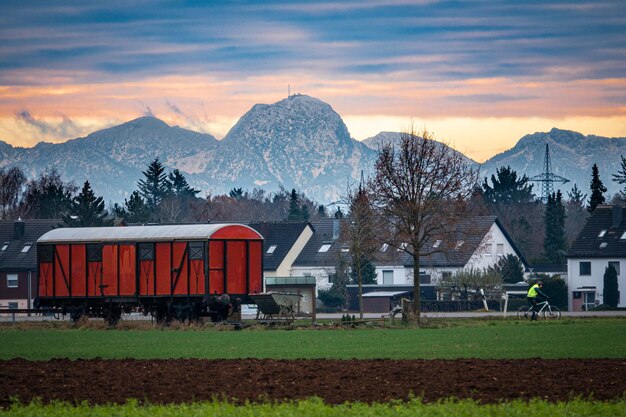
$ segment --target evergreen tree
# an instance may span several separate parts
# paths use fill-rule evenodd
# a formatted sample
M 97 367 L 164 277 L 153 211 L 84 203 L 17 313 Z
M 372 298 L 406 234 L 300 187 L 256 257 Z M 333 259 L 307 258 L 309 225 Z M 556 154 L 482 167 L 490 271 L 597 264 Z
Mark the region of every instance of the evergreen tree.
M 612 175 L 613 177 L 612 181 L 613 181 L 621 185 L 624 185 L 624 187 L 620 192 L 621 195 L 623 199 L 626 199 L 626 159 L 622 154 L 621 157 L 620 169 L 617 173 Z
M 172 195 L 178 197 L 195 197 L 200 191 L 190 187 L 184 175 L 177 169 L 176 169 L 170 173 L 166 182 L 167 194 Z
M 516 256 L 512 254 L 509 254 L 499 259 L 495 266 L 495 272 L 501 276 L 504 283 L 516 283 L 520 282 L 524 280 L 524 266 L 520 259 Z
M 603 194 L 607 190 L 600 179 L 599 170 L 596 163 L 592 168 L 592 178 L 590 186 L 591 190 L 591 196 L 588 203 L 588 211 L 593 212 L 598 205 L 605 203 L 605 198 Z
M 303 204 L 301 208 L 300 213 L 301 220 L 306 221 L 308 221 L 310 217 L 310 215 L 308 205 L 304 204 Z
M 568 193 L 568 198 L 569 198 L 568 202 L 573 205 L 577 205 L 582 206 L 584 205 L 584 201 L 587 197 L 586 194 L 582 194 L 581 190 L 578 188 L 576 184 L 575 183 L 573 187 L 572 188 Z
M 533 185 L 529 185 L 526 175 L 518 179 L 516 171 L 507 166 L 497 169 L 496 175 L 491 176 L 492 187 L 489 184 L 486 177 L 482 185 L 484 201 L 489 204 L 515 204 L 531 202 L 535 199 L 532 191 Z
M 157 157 L 155 160 L 150 163 L 147 170 L 142 172 L 145 178 L 139 180 L 138 187 L 141 195 L 145 200 L 146 204 L 154 219 L 156 219 L 156 211 L 160 202 L 161 202 L 167 193 L 168 188 L 167 177 L 164 166 L 161 163 Z
M 126 213 L 125 218 L 127 222 L 132 223 L 145 223 L 149 221 L 151 216 L 151 213 L 140 194 L 139 191 L 134 191 L 130 196 L 128 200 L 125 199 L 125 211 Z
M 617 307 L 619 300 L 619 286 L 617 276 L 617 272 L 613 266 L 614 265 L 610 265 L 605 269 L 604 280 L 604 287 L 603 291 L 604 297 L 604 301 L 603 303 L 612 307 Z
M 301 220 L 302 216 L 298 195 L 295 189 L 292 189 L 290 196 L 289 205 L 289 210 L 287 220 L 294 221 Z
M 544 256 L 554 263 L 559 264 L 563 261 L 562 256 L 566 248 L 565 233 L 565 221 L 566 215 L 565 208 L 562 201 L 562 195 L 559 189 L 556 194 L 549 195 L 544 216 L 545 227 L 546 233 L 544 243 Z
M 229 192 L 229 196 L 232 198 L 239 199 L 243 198 L 244 194 L 244 192 L 243 188 L 232 188 Z
M 86 180 L 80 193 L 71 200 L 69 214 L 63 215 L 63 220 L 69 225 L 75 227 L 96 227 L 111 224 L 107 219 L 108 214 L 105 208 L 103 197 L 96 197 L 89 182 Z

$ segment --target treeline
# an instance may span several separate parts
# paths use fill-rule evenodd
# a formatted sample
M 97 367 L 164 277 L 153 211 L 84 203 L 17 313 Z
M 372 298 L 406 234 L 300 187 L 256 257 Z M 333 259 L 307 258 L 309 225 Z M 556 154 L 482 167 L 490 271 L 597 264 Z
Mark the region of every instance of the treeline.
M 533 186 L 525 175 L 520 178 L 510 167 L 501 167 L 490 179 L 484 178 L 482 185 L 474 195 L 482 208 L 482 212 L 496 215 L 520 250 L 531 264 L 564 264 L 567 250 L 581 231 L 590 213 L 600 204 L 626 204 L 626 159 L 622 155 L 620 170 L 612 175 L 612 181 L 624 186 L 621 191 L 609 198 L 605 194 L 607 190 L 600 177 L 599 168 L 594 163 L 591 174 L 588 194 L 583 193 L 576 183 L 565 197 L 559 189 L 544 202 L 533 193 Z
M 100 226 L 113 224 L 116 220 L 131 224 L 162 223 L 184 223 L 218 221 L 246 222 L 251 221 L 307 221 L 326 216 L 325 207 L 319 205 L 294 189 L 290 192 L 281 188 L 277 193 L 268 193 L 261 189 L 246 191 L 241 188 L 234 188 L 226 195 L 212 195 L 200 196 L 200 191 L 192 188 L 179 170 L 167 171 L 158 158 L 150 163 L 137 183 L 137 187 L 122 204 L 116 203 L 106 207 L 102 197 L 95 194 L 89 181 L 85 181 L 81 189 L 72 182 L 65 182 L 55 169 L 41 174 L 37 178 L 29 180 L 20 168 L 0 169 L 0 219 L 61 219 L 70 226 Z

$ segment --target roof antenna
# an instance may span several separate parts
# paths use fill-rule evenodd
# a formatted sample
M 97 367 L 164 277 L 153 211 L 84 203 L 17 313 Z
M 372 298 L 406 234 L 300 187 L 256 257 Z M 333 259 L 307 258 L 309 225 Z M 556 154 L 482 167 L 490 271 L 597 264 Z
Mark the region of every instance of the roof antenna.
M 290 84 L 288 84 L 288 98 L 289 98 L 291 94 L 290 93 Z

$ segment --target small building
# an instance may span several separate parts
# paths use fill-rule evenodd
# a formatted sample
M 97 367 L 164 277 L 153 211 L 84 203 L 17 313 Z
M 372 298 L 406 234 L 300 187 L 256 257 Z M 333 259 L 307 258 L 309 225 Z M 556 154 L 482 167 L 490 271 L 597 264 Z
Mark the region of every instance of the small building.
M 604 304 L 604 274 L 609 265 L 613 266 L 617 272 L 619 293 L 618 307 L 626 307 L 626 274 L 620 271 L 626 271 L 626 205 L 599 205 L 591 214 L 587 222 L 567 253 L 568 271 L 567 275 L 568 291 L 568 306 L 571 311 L 587 310 L 600 304 Z
M 5 221 L 0 222 L 0 308 L 29 309 L 33 307 L 33 301 L 37 293 L 37 254 L 36 241 L 44 234 L 53 229 L 65 226 L 61 220 L 53 219 L 29 220 Z

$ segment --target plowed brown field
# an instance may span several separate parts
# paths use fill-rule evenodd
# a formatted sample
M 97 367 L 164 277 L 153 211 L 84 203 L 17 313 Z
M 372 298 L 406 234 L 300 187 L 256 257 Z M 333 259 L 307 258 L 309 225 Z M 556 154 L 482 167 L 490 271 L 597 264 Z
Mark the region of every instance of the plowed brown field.
M 255 359 L 235 360 L 73 360 L 61 359 L 40 362 L 15 359 L 0 362 L 0 405 L 6 407 L 16 397 L 23 403 L 37 397 L 44 401 L 59 400 L 74 402 L 87 401 L 91 404 L 123 403 L 132 398 L 153 403 L 177 403 L 216 399 L 263 401 L 294 400 L 317 396 L 332 404 L 349 401 L 384 402 L 395 399 L 404 400 L 413 395 L 431 401 L 449 397 L 470 398 L 485 403 L 516 399 L 542 398 L 551 401 L 565 400 L 578 396 L 600 400 L 621 398 L 626 391 L 626 360 L 590 359 L 543 360 L 539 359 L 511 360 L 262 360 Z

